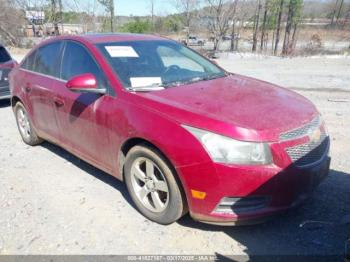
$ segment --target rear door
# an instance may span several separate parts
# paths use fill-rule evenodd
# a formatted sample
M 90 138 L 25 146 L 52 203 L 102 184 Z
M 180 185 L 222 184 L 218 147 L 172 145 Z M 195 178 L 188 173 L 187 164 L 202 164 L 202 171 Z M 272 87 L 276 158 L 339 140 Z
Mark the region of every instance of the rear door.
M 62 143 L 72 151 L 78 154 L 85 159 L 106 171 L 112 170 L 112 165 L 113 157 L 110 151 L 109 134 L 107 126 L 108 120 L 108 105 L 113 102 L 114 98 L 110 96 L 90 93 L 78 93 L 68 90 L 65 85 L 68 80 L 75 76 L 87 73 L 93 74 L 96 78 L 99 87 L 109 89 L 108 82 L 99 66 L 86 47 L 79 43 L 74 41 L 66 41 L 63 53 L 60 77 L 63 81 L 55 81 L 54 86 L 56 94 L 55 98 L 56 104 L 56 114 L 61 133 Z
M 58 76 L 59 72 L 60 53 L 62 46 L 62 42 L 54 42 L 41 47 L 29 56 L 22 66 L 22 70 L 27 71 L 22 82 L 22 88 L 29 103 L 32 119 L 36 128 L 40 134 L 54 141 L 59 140 L 59 132 L 56 119 L 55 120 L 54 101 L 54 94 L 53 85 L 54 79 Z

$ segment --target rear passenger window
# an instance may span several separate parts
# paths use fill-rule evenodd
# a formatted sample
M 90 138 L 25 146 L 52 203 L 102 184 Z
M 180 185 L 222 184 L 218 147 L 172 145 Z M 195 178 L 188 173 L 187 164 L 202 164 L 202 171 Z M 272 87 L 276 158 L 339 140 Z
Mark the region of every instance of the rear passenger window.
M 4 47 L 0 46 L 0 63 L 4 63 L 9 61 L 10 59 L 11 61 L 11 57 L 10 56 Z
M 75 76 L 81 75 L 83 74 L 90 73 L 94 75 L 100 87 L 104 87 L 104 88 L 108 85 L 106 80 L 102 72 L 99 67 L 95 61 L 85 48 L 81 45 L 73 42 L 67 42 L 64 53 L 62 62 L 61 79 L 68 80 Z
M 36 54 L 37 52 L 35 51 L 29 55 L 24 61 L 22 64 L 21 68 L 31 71 L 34 71 L 34 65 Z
M 56 43 L 49 44 L 38 49 L 37 54 L 35 61 L 35 66 L 34 71 L 35 71 L 39 73 L 52 76 L 57 77 L 59 76 L 59 72 L 58 68 L 60 55 L 61 44 L 63 44 L 60 42 L 54 42 Z

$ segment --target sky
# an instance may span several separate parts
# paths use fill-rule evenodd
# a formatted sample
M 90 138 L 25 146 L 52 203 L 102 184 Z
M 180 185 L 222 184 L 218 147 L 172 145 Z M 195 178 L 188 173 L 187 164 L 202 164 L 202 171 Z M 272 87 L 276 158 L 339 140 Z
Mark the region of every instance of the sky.
M 115 2 L 117 15 L 127 16 L 131 15 L 138 16 L 150 15 L 151 11 L 150 4 L 150 0 L 114 0 Z M 98 13 L 103 12 L 104 8 L 97 4 L 95 4 L 99 1 L 95 0 L 64 0 L 65 9 L 72 10 L 77 9 L 84 10 L 89 9 L 87 10 L 92 10 L 94 6 L 98 6 Z M 171 14 L 177 12 L 174 3 L 173 5 L 174 0 L 154 0 L 155 4 L 155 15 L 166 15 Z

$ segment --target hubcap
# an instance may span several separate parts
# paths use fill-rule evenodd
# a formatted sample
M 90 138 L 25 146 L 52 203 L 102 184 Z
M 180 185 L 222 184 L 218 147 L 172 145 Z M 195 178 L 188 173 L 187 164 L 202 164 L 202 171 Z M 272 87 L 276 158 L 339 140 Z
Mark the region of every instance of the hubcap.
M 165 177 L 159 167 L 151 160 L 146 158 L 140 157 L 135 160 L 132 165 L 131 172 L 131 181 L 133 189 L 137 197 L 144 207 L 153 212 L 161 212 L 165 210 L 168 204 L 169 200 L 169 189 Z
M 19 108 L 17 112 L 17 117 L 19 129 L 21 134 L 24 138 L 29 139 L 31 134 L 31 129 L 28 117 L 25 111 L 21 108 Z

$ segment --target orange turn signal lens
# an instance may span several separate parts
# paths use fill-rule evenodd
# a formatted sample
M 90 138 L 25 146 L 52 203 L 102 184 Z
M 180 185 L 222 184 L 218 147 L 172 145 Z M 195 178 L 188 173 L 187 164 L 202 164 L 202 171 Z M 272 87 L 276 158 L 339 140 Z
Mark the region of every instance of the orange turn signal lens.
M 199 199 L 202 200 L 206 197 L 206 192 L 203 192 L 195 190 L 191 190 L 191 191 L 193 198 Z

